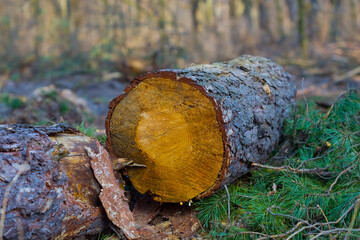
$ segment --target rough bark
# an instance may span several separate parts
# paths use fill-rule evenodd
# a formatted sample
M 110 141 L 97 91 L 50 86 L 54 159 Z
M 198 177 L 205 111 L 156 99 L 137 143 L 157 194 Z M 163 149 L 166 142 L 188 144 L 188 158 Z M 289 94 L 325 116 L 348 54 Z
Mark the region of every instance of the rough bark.
M 125 196 L 125 191 L 121 189 L 117 181 L 113 172 L 112 163 L 109 155 L 105 149 L 98 143 L 97 145 L 99 154 L 97 154 L 90 148 L 86 147 L 87 153 L 91 159 L 90 163 L 94 171 L 94 175 L 100 184 L 102 188 L 100 195 L 100 199 L 109 219 L 113 222 L 115 226 L 119 227 L 127 238 L 128 239 L 136 239 L 140 237 L 135 225 L 134 217 L 132 213 L 129 208 L 128 201 Z
M 104 228 L 106 216 L 98 198 L 100 187 L 95 178 L 90 167 L 89 159 L 84 150 L 85 146 L 97 151 L 97 140 L 82 135 L 75 130 L 60 124 L 49 127 L 38 127 L 22 125 L 0 125 L 0 209 L 2 210 L 0 226 L 0 238 L 9 239 L 21 238 L 26 239 L 67 239 L 97 234 Z
M 216 112 L 216 116 L 223 143 L 223 154 L 222 165 L 215 182 L 206 190 L 197 194 L 196 198 L 200 198 L 211 194 L 216 190 L 231 182 L 249 171 L 251 162 L 261 163 L 265 162 L 278 143 L 282 130 L 284 118 L 289 117 L 294 100 L 295 88 L 290 75 L 279 66 L 271 61 L 261 57 L 243 56 L 231 61 L 226 62 L 192 66 L 184 69 L 174 70 L 164 70 L 153 73 L 149 73 L 135 79 L 130 86 L 126 89 L 124 94 L 114 99 L 109 106 L 110 110 L 106 122 L 108 140 L 107 145 L 111 153 L 116 155 L 119 145 L 114 144 L 114 135 L 111 131 L 112 118 L 118 104 L 124 99 L 143 82 L 149 79 L 168 79 L 172 81 L 184 83 L 198 90 L 210 100 Z M 117 156 L 121 157 L 133 157 L 131 156 Z

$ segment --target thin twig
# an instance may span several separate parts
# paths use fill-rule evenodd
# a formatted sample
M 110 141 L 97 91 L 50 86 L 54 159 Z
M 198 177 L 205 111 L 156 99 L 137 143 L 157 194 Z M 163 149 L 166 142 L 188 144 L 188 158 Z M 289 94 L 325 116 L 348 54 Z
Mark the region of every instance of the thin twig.
M 355 167 L 355 164 L 353 165 L 348 168 L 344 170 L 337 176 L 335 180 L 331 185 L 328 191 L 328 193 L 329 195 L 333 187 L 337 182 L 341 175 L 348 171 L 352 168 Z
M 264 239 L 268 238 L 268 235 L 262 233 L 249 231 L 245 231 L 247 232 L 239 232 L 235 234 L 235 236 L 239 235 L 250 234 L 260 235 L 264 237 L 266 238 Z
M 342 147 L 338 147 L 333 149 L 332 149 L 325 152 L 323 155 L 316 157 L 304 160 L 305 161 L 302 161 L 300 165 L 296 168 L 294 169 L 298 169 L 297 170 L 301 168 L 303 165 L 304 164 L 307 162 L 317 160 L 322 158 L 326 156 L 330 153 Z
M 6 188 L 3 198 L 2 208 L 1 209 L 0 228 L 0 240 L 3 240 L 4 227 L 6 210 L 9 196 L 11 189 L 13 185 L 23 173 L 27 172 L 30 168 L 30 164 L 26 163 L 19 166 L 18 167 L 18 171 L 14 177 L 11 181 Z
M 330 167 L 321 168 L 305 169 L 301 169 L 293 168 L 289 166 L 281 166 L 279 167 L 264 165 L 256 163 L 252 163 L 252 166 L 275 170 L 276 171 L 291 171 L 297 173 L 314 173 L 321 174 L 318 172 L 322 172 L 321 176 L 322 175 L 330 175 L 334 173 L 328 172 L 324 172 Z
M 336 221 L 324 223 L 316 223 L 312 225 L 306 226 L 303 227 L 289 236 L 286 240 L 289 240 L 301 232 L 305 230 L 310 228 L 314 228 L 318 226 L 324 226 L 330 224 L 338 224 L 342 219 L 346 217 L 348 213 L 352 210 L 355 205 L 355 203 L 353 203 L 345 212 L 344 214 L 339 217 Z M 358 199 L 357 201 L 359 201 Z
M 269 207 L 268 209 L 267 207 L 267 211 L 274 216 L 281 216 L 296 220 L 300 222 L 304 223 L 308 225 L 309 225 L 311 224 L 307 221 L 293 216 L 284 214 L 276 213 L 272 212 L 271 209 L 273 207 Z
M 291 233 L 295 231 L 303 222 L 298 222 L 293 228 L 281 234 L 274 235 L 258 238 L 258 240 L 259 240 L 271 238 L 282 238 Z
M 228 201 L 227 200 L 228 214 L 228 220 L 224 230 L 225 233 L 227 229 L 227 228 L 230 223 L 231 226 L 231 217 L 230 213 L 231 215 L 230 204 L 230 195 L 228 190 L 227 185 L 224 185 L 225 190 L 226 190 Z
M 358 232 L 360 231 L 360 227 L 359 229 L 355 229 L 341 228 L 338 228 L 334 229 L 325 231 L 321 231 L 320 233 L 315 236 L 309 239 L 311 240 L 316 239 L 323 235 L 328 235 L 332 233 L 345 232 L 345 231 Z
M 318 203 L 317 206 L 317 207 L 321 212 L 325 219 L 328 224 L 329 222 L 323 210 L 322 209 Z M 329 223 L 328 226 L 329 230 L 331 230 L 331 227 Z M 331 233 L 330 235 L 330 239 L 332 239 Z
M 355 207 L 351 220 L 349 227 L 349 230 L 347 234 L 346 235 L 345 240 L 349 239 L 348 238 L 349 232 L 350 234 L 351 229 L 353 229 L 356 219 L 357 219 L 360 206 L 360 200 L 359 202 L 360 197 L 360 193 L 357 197 L 357 201 Z

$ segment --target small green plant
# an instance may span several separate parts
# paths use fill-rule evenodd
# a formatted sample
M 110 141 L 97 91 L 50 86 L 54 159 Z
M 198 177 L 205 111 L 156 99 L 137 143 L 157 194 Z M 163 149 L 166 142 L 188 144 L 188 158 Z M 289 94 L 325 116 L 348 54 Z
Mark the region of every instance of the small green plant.
M 72 105 L 72 103 L 66 100 L 63 100 L 59 101 L 59 110 L 61 114 L 64 114 L 69 111 L 69 109 Z
M 97 239 L 100 240 L 107 240 L 111 239 L 114 235 L 115 234 L 110 234 L 106 233 L 108 234 L 101 233 L 99 234 Z
M 258 164 L 258 168 L 253 170 L 250 178 L 241 180 L 229 187 L 229 194 L 224 190 L 197 203 L 198 217 L 212 238 L 241 239 L 360 239 L 360 217 L 358 213 L 360 205 L 360 97 L 357 91 L 351 90 L 338 99 L 337 103 L 332 106 L 327 113 L 322 113 L 316 110 L 315 104 L 306 102 L 297 106 L 296 118 L 287 122 L 285 132 L 288 137 L 286 155 L 280 149 L 273 159 L 277 159 L 272 166 Z
M 106 135 L 104 134 L 98 134 L 97 128 L 93 126 L 88 126 L 86 127 L 84 122 L 79 123 L 81 124 L 75 126 L 79 131 L 85 135 L 86 135 L 90 137 L 96 137 L 101 143 L 105 143 L 106 139 Z
M 0 93 L 0 102 L 4 103 L 6 106 L 13 110 L 20 108 L 24 106 L 26 102 L 26 97 L 16 96 L 15 96 L 11 94 L 6 93 L 2 93 L 1 95 Z
M 54 125 L 55 123 L 56 122 L 52 122 L 47 120 L 41 120 L 39 121 L 34 123 L 33 125 L 37 126 L 46 125 Z M 66 122 L 62 122 L 65 123 L 66 125 Z

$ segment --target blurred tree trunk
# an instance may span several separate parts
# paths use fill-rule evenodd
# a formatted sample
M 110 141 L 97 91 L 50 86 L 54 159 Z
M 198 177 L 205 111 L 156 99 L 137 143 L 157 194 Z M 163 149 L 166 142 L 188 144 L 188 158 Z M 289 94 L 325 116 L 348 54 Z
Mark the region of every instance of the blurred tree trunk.
M 167 43 L 168 41 L 166 31 L 166 25 L 165 10 L 166 8 L 165 3 L 166 5 L 165 0 L 159 0 L 159 5 L 158 3 L 159 9 L 159 14 L 158 25 L 160 32 L 160 43 L 163 48 Z
M 338 10 L 338 14 L 339 20 L 337 21 L 338 25 L 339 33 L 337 40 L 345 40 L 352 36 L 351 19 L 352 21 L 351 14 L 351 9 L 350 4 L 351 4 L 350 0 L 346 0 L 348 1 L 340 1 L 339 9 Z
M 358 0 L 352 0 L 351 3 L 351 22 L 353 23 L 351 28 L 354 29 L 357 34 L 355 34 L 354 38 L 357 38 L 359 36 L 360 26 L 360 1 Z
M 216 25 L 214 9 L 214 1 L 212 0 L 205 0 L 205 14 L 207 21 L 207 25 L 208 23 L 211 27 L 212 26 Z
M 245 10 L 245 5 L 243 0 L 230 0 L 229 3 L 229 7 L 230 29 L 230 34 L 232 45 L 233 46 L 237 46 L 240 41 L 240 29 L 242 21 L 241 20 Z M 235 54 L 240 54 L 241 48 L 241 46 L 239 46 L 237 51 L 240 51 Z
M 277 12 L 278 26 L 279 32 L 281 36 L 281 38 L 283 38 L 291 33 L 291 28 L 292 26 L 290 18 L 289 13 L 288 5 L 286 4 L 285 0 L 275 0 Z
M 328 38 L 331 25 L 331 15 L 332 17 L 331 10 L 331 1 L 329 0 L 319 0 L 321 1 L 317 1 L 317 3 L 319 7 L 319 9 L 316 16 L 317 27 L 317 31 L 316 36 L 317 34 L 317 40 L 319 44 L 323 44 L 327 39 Z
M 70 55 L 72 51 L 71 50 L 71 44 L 70 29 L 73 28 L 71 25 L 70 17 L 71 13 L 71 9 L 70 0 L 60 0 L 59 2 L 61 18 L 61 27 L 60 25 L 61 31 L 61 39 L 66 40 L 62 42 L 62 52 Z
M 298 33 L 299 41 L 301 48 L 302 54 L 302 56 L 305 60 L 308 56 L 308 39 L 305 26 L 305 17 L 306 19 L 305 10 L 305 1 L 303 0 L 297 0 L 298 4 Z
M 81 12 L 81 5 L 82 1 L 76 0 L 71 0 L 69 1 L 68 2 L 68 11 L 69 31 L 69 41 L 71 54 L 73 56 L 75 55 L 71 53 L 79 54 L 79 45 L 78 36 L 81 24 L 83 20 Z
M 192 24 L 192 29 L 196 32 L 198 32 L 199 28 L 199 26 L 197 17 L 197 13 L 199 6 L 199 0 L 191 0 L 191 8 Z
M 33 52 L 37 60 L 40 56 L 41 46 L 41 44 L 43 38 L 43 34 L 42 25 L 40 20 L 41 12 L 42 11 L 39 2 L 39 0 L 31 0 L 30 5 L 31 3 L 31 14 L 33 17 L 35 29 L 36 33 L 35 32 L 34 50 Z
M 137 27 L 141 25 L 140 24 L 142 19 L 143 14 L 142 11 L 141 0 L 136 0 L 136 19 L 135 24 Z
M 160 34 L 159 45 L 157 56 L 157 58 L 156 65 L 161 68 L 168 67 L 167 65 L 168 61 L 171 56 L 167 56 L 167 52 L 169 49 L 169 38 L 166 31 L 166 25 L 167 25 L 165 12 L 166 8 L 166 4 L 165 0 L 159 0 L 158 7 L 159 7 L 158 12 L 159 10 L 158 26 Z
M 203 44 L 201 41 L 199 34 L 199 22 L 197 16 L 197 14 L 199 10 L 199 6 L 200 0 L 191 0 L 190 4 L 192 20 L 192 28 L 191 41 L 193 44 L 193 49 L 197 49 L 199 55 L 203 55 Z
M 13 61 L 15 58 L 19 56 L 17 50 L 15 43 L 18 36 L 19 26 L 16 20 L 13 15 L 9 12 L 4 11 L 0 16 L 0 38 L 1 48 L 3 48 L 3 50 L 5 57 L 6 61 L 9 62 Z
M 260 2 L 263 9 L 263 16 L 265 25 L 264 26 L 270 35 L 272 41 L 278 41 L 280 38 L 279 29 L 279 25 L 277 17 L 277 10 L 275 2 L 275 0 L 268 0 Z
M 114 37 L 112 23 L 111 10 L 112 8 L 109 3 L 109 0 L 103 0 L 104 9 L 105 27 L 106 31 L 105 35 L 104 48 L 105 53 L 107 54 L 111 53 L 113 49 Z
M 121 48 L 120 55 L 124 56 L 122 57 L 127 57 L 129 53 L 129 49 L 127 45 L 128 37 L 128 30 L 127 26 L 124 12 L 123 8 L 123 4 L 120 2 L 119 4 L 118 17 L 120 24 L 120 29 L 121 35 L 119 39 L 120 39 L 120 44 Z
M 258 35 L 259 33 L 260 28 L 259 27 L 259 0 L 253 0 L 249 3 L 251 4 L 250 9 L 251 28 L 251 31 L 254 33 L 252 34 Z

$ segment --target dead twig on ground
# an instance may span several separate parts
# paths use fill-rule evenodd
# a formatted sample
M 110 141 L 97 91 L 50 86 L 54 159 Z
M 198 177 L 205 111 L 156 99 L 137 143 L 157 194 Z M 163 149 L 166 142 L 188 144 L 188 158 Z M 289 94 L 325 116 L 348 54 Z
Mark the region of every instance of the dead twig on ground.
M 311 173 L 315 173 L 319 175 L 325 176 L 329 176 L 333 174 L 333 172 L 326 172 L 326 171 L 329 167 L 322 168 L 304 169 L 293 168 L 289 166 L 283 166 L 277 167 L 259 164 L 257 163 L 252 163 L 251 165 L 254 167 L 258 167 L 262 168 L 269 169 L 277 171 L 290 171 L 301 174 L 305 173 L 309 174 Z
M 267 209 L 267 210 L 271 215 L 276 216 L 282 216 L 288 218 L 293 219 L 300 222 L 304 223 L 308 225 L 309 225 L 311 224 L 307 221 L 293 216 L 284 214 L 275 213 L 270 210 L 275 206 L 273 206 L 268 208 Z
M 258 238 L 258 240 L 259 240 L 271 238 L 282 238 L 291 233 L 295 231 L 303 222 L 298 222 L 293 228 L 288 231 L 281 234 L 274 235 Z
M 302 228 L 295 232 L 290 235 L 286 240 L 290 240 L 291 239 L 298 234 L 307 229 L 316 228 L 314 227 L 329 225 L 333 224 L 337 224 L 346 217 L 349 212 L 353 209 L 355 205 L 359 200 L 358 198 L 357 202 L 352 204 L 345 212 L 345 213 L 340 216 L 336 221 L 330 222 L 321 223 L 317 223 L 310 225 L 302 227 Z M 337 229 L 333 229 L 331 233 L 336 232 Z M 321 233 L 323 233 L 326 231 L 321 231 Z M 323 235 L 325 234 L 321 234 Z
M 337 182 L 341 175 L 345 173 L 351 169 L 352 168 L 356 166 L 355 164 L 346 169 L 341 172 L 340 173 L 336 178 L 334 182 L 332 183 L 328 191 L 328 194 L 330 194 L 333 187 Z
M 360 195 L 357 196 L 357 201 L 355 207 L 351 220 L 349 227 L 349 230 L 347 234 L 346 235 L 345 240 L 349 239 L 348 238 L 349 233 L 350 233 L 354 226 L 356 219 L 357 218 L 360 206 Z
M 227 223 L 225 227 L 224 232 L 226 232 L 228 226 L 231 225 L 231 216 L 230 201 L 230 195 L 228 190 L 227 185 L 224 185 L 225 191 L 226 189 L 227 196 L 227 200 L 228 214 L 228 218 Z
M 299 221 L 291 229 L 283 233 L 274 235 L 269 235 L 262 233 L 249 231 L 236 233 L 236 235 L 252 234 L 262 236 L 257 239 L 261 240 L 268 239 L 283 238 L 287 236 L 286 240 L 290 240 L 298 234 L 302 232 L 307 229 L 316 229 L 319 233 L 310 239 L 315 239 L 320 237 L 320 236 L 333 234 L 347 231 L 350 232 L 359 232 L 360 229 L 342 228 L 335 228 L 331 229 L 331 225 L 336 224 L 343 220 L 354 207 L 359 206 L 360 209 L 360 198 L 357 198 L 356 202 L 351 205 L 336 221 L 330 222 L 328 221 L 327 217 L 323 214 L 325 218 L 326 222 L 320 223 L 319 222 L 312 224 L 305 220 L 289 215 L 273 213 L 269 207 L 267 211 L 274 216 L 282 216 Z M 328 226 L 329 230 L 324 231 L 318 228 L 322 226 Z M 298 229 L 302 224 L 308 225 L 303 227 Z M 318 206 L 321 212 L 323 210 Z
M 321 205 L 317 204 L 317 207 L 321 212 L 325 219 L 327 223 L 329 222 L 324 212 L 320 206 Z M 329 230 L 331 230 L 331 227 L 329 223 L 328 226 Z M 330 233 L 330 239 L 332 239 L 332 235 Z
M 304 160 L 305 161 L 302 161 L 300 165 L 296 168 L 294 169 L 298 170 L 306 163 L 312 161 L 324 158 L 326 156 L 330 153 L 336 150 L 340 149 L 340 147 L 339 147 L 332 149 L 325 152 L 323 155 L 316 157 Z
M 332 233 L 347 232 L 345 231 L 355 232 L 359 232 L 360 230 L 360 229 L 356 229 L 342 228 L 338 228 L 334 229 L 325 231 L 322 231 L 315 236 L 309 239 L 311 240 L 319 238 L 319 237 L 324 235 L 328 235 Z

